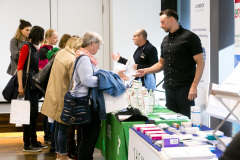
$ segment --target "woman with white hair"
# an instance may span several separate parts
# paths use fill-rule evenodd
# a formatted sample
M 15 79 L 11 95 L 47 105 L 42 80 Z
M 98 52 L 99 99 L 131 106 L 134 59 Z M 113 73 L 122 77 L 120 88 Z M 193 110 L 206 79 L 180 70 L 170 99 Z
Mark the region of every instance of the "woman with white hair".
M 106 115 L 104 99 L 102 91 L 106 92 L 110 91 L 112 96 L 117 96 L 125 92 L 125 87 L 122 83 L 122 81 L 119 76 L 115 73 L 106 70 L 98 69 L 96 65 L 98 64 L 97 60 L 94 56 L 100 48 L 100 46 L 103 42 L 102 37 L 98 33 L 94 32 L 87 32 L 81 37 L 82 41 L 81 48 L 76 52 L 76 56 L 79 57 L 75 62 L 76 67 L 74 71 L 73 79 L 74 85 L 71 91 L 72 96 L 77 97 L 86 97 L 90 92 L 90 100 L 91 102 L 89 106 L 91 113 L 91 120 L 90 124 L 81 125 L 81 137 L 80 144 L 78 150 L 78 160 L 92 160 L 93 156 L 94 148 L 96 144 L 100 131 L 100 126 L 101 120 L 106 120 Z M 122 75 L 124 79 L 125 74 L 122 72 L 121 77 Z
M 76 53 L 77 57 L 81 55 L 86 55 L 82 57 L 81 56 L 76 65 L 75 73 L 73 77 L 74 85 L 73 90 L 72 88 L 71 94 L 75 97 L 83 97 L 87 95 L 88 93 L 89 88 L 94 88 L 98 86 L 98 77 L 93 75 L 99 70 L 96 66 L 98 64 L 97 59 L 92 55 L 95 55 L 100 48 L 100 44 L 104 43 L 103 42 L 102 38 L 98 33 L 92 32 L 86 32 L 82 38 L 82 43 L 81 47 Z M 91 123 L 87 125 L 82 125 L 81 128 L 81 139 L 78 151 L 78 160 L 88 160 L 93 159 L 93 156 L 94 148 L 98 138 L 100 130 L 100 125 L 99 112 L 94 110 L 93 107 L 94 103 L 92 99 L 91 100 Z

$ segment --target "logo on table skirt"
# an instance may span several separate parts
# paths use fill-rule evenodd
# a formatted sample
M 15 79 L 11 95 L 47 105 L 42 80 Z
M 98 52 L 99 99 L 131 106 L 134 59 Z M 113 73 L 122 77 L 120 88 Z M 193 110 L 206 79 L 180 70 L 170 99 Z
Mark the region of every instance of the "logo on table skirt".
M 144 160 L 143 154 L 142 156 L 139 151 L 135 148 L 133 149 L 134 151 L 134 160 Z
M 111 125 L 107 125 L 107 135 L 111 141 Z
M 119 150 L 121 143 L 121 141 L 119 135 L 118 136 L 118 144 L 117 153 L 119 156 Z

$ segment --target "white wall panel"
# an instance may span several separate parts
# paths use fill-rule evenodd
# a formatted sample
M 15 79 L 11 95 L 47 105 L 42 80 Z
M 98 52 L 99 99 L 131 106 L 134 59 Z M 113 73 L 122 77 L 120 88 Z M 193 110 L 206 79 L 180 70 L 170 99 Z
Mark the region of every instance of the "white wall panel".
M 2 91 L 11 76 L 6 73 L 8 67 L 10 62 L 10 42 L 11 38 L 15 35 L 16 30 L 20 23 L 20 19 L 24 19 L 28 21 L 33 25 L 31 26 L 38 25 L 46 29 L 44 30 L 49 29 L 50 25 L 50 19 L 49 12 L 50 14 L 49 5 L 49 0 L 40 0 L 42 1 L 34 0 L 0 0 L 0 37 L 1 35 L 0 42 L 1 53 L 0 64 L 0 76 L 1 74 L 0 83 L 0 92 L 2 93 Z M 5 101 L 2 96 L 2 94 L 1 93 L 0 95 L 0 102 Z
M 102 25 L 102 0 L 68 0 L 69 1 L 63 0 L 58 0 L 58 8 L 57 12 L 58 12 L 57 16 L 58 20 L 57 19 L 58 27 L 58 31 L 60 38 L 63 34 L 67 33 L 72 35 L 76 35 L 81 36 L 87 31 L 93 31 L 98 33 L 102 36 L 103 36 Z M 99 63 L 99 68 L 103 68 L 103 62 L 104 64 L 103 57 L 103 51 L 102 46 L 100 46 L 100 50 L 98 52 L 95 57 L 96 57 Z
M 132 38 L 134 31 L 141 28 L 146 30 L 148 34 L 148 39 L 158 50 L 160 53 L 160 46 L 163 39 L 166 34 L 163 29 L 160 28 L 160 18 L 159 14 L 161 10 L 161 1 L 157 0 L 153 0 L 149 1 L 145 0 L 110 0 L 110 30 L 111 28 L 110 35 L 110 52 L 119 53 L 122 57 L 128 58 L 133 55 L 137 47 L 133 42 Z M 163 72 L 156 74 L 156 83 L 160 82 L 163 78 Z M 111 68 L 118 67 L 122 64 L 111 61 Z M 164 93 L 160 93 L 160 97 L 165 97 Z M 157 88 L 161 90 L 161 87 Z

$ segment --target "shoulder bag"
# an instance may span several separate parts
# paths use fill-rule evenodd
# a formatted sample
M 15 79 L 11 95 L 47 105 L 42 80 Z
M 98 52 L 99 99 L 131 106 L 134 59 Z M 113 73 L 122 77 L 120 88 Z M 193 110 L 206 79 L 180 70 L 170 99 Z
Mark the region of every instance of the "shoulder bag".
M 71 95 L 70 90 L 71 89 L 74 72 L 78 61 L 82 56 L 79 56 L 76 60 L 73 71 L 71 80 L 68 91 L 65 95 L 64 100 L 64 107 L 60 117 L 61 120 L 66 123 L 70 125 L 78 124 L 79 125 L 87 124 L 91 123 L 91 110 L 89 106 L 91 103 L 90 97 L 91 89 L 92 88 L 89 88 L 88 93 L 88 95 L 83 97 L 75 97 Z
M 7 100 L 8 102 L 12 102 L 10 101 L 14 98 L 13 95 L 14 97 L 14 92 L 17 92 L 18 90 L 18 83 L 17 72 L 15 72 L 15 73 L 11 78 L 5 87 L 2 92 L 2 94 L 5 100 Z M 29 50 L 28 63 L 26 75 L 26 81 L 25 85 L 26 83 L 27 84 L 28 77 L 29 67 L 30 61 L 31 51 L 31 47 L 27 44 L 29 46 Z M 24 90 L 26 89 L 26 85 L 25 86 Z
M 57 51 L 51 58 L 44 68 L 42 70 L 32 77 L 33 81 L 35 86 L 45 93 L 46 91 L 49 78 L 51 70 L 55 57 L 55 55 L 60 51 Z

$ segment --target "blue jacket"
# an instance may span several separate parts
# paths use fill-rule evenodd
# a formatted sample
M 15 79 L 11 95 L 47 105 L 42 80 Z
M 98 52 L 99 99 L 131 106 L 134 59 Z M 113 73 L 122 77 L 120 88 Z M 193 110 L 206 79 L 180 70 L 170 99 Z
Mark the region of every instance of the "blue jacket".
M 153 89 L 151 90 L 156 90 L 156 80 L 154 76 L 154 74 L 146 74 L 144 77 L 145 86 L 148 90 Z
M 100 69 L 94 75 L 94 76 L 98 76 L 98 84 L 97 88 L 93 88 L 92 91 L 92 95 L 94 102 L 94 108 L 96 111 L 99 104 L 99 119 L 101 120 L 105 120 L 106 118 L 105 99 L 104 101 L 103 91 L 104 91 L 114 97 L 118 96 L 125 92 L 125 88 L 126 89 L 122 82 L 120 78 L 117 74 L 110 71 L 108 71 Z

